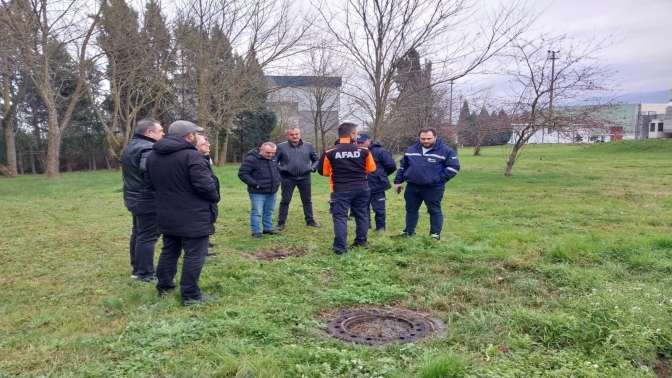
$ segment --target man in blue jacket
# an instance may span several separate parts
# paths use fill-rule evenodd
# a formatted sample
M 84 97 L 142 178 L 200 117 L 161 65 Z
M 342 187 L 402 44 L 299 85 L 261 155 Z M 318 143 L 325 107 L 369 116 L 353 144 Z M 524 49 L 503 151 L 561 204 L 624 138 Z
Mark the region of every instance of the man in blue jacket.
M 247 184 L 247 188 L 251 202 L 250 223 L 253 238 L 264 238 L 263 234 L 278 235 L 279 233 L 273 229 L 272 219 L 275 207 L 277 196 L 277 192 L 281 184 L 280 174 L 276 157 L 276 152 L 277 146 L 271 142 L 265 142 L 260 147 L 249 151 L 239 169 L 238 176 L 240 180 Z
M 406 151 L 402 159 L 394 181 L 395 191 L 400 192 L 403 188 L 403 182 L 407 182 L 407 187 L 404 193 L 406 204 L 406 228 L 397 236 L 402 237 L 409 237 L 415 234 L 415 229 L 418 223 L 420 206 L 424 201 L 430 215 L 430 237 L 439 241 L 443 223 L 443 216 L 441 208 L 441 203 L 445 188 L 445 183 L 454 178 L 460 170 L 460 166 L 456 152 L 445 144 L 434 128 L 424 128 L 419 131 L 419 140 Z
M 369 208 L 374 210 L 375 218 L 375 232 L 381 232 L 386 230 L 386 224 L 385 191 L 391 188 L 388 176 L 397 170 L 396 162 L 389 151 L 383 148 L 379 142 L 373 142 L 369 134 L 363 133 L 359 133 L 357 139 L 357 145 L 368 148 L 372 155 L 376 166 L 376 170 L 368 174 L 368 182 L 370 190 Z

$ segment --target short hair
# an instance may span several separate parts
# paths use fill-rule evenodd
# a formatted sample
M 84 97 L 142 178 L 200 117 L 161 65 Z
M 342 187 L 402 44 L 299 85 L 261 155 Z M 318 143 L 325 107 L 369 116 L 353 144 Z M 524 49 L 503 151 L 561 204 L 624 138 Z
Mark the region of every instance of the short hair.
M 291 126 L 287 128 L 285 132 L 285 134 L 291 130 L 299 130 L 300 133 L 300 131 L 299 127 L 295 126 Z
M 265 142 L 261 144 L 260 149 L 267 146 L 272 148 L 276 148 L 277 146 L 272 142 Z
M 427 128 L 423 128 L 419 131 L 418 135 L 419 137 L 421 133 L 431 132 L 435 137 L 437 134 L 437 130 L 434 128 L 431 127 Z
M 359 125 L 350 122 L 346 122 L 341 124 L 340 124 L 338 128 L 338 132 L 339 138 L 342 137 L 347 137 L 351 135 L 356 129 Z
M 155 131 L 156 131 L 156 124 L 160 124 L 161 123 L 157 120 L 152 118 L 146 118 L 139 120 L 136 125 L 135 132 L 137 134 L 145 135 L 148 130 Z

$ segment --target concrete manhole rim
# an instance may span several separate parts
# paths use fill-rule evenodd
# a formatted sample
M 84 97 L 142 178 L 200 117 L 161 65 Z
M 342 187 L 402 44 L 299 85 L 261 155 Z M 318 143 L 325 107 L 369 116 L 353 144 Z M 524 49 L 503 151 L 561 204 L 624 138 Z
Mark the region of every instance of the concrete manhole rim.
M 356 309 L 343 311 L 335 318 L 328 323 L 327 328 L 327 332 L 331 335 L 341 340 L 360 344 L 373 345 L 378 345 L 396 343 L 405 343 L 414 342 L 425 336 L 432 334 L 435 336 L 442 337 L 447 333 L 444 323 L 438 318 L 425 314 L 406 309 L 394 308 L 369 308 L 367 309 Z M 404 333 L 399 334 L 392 337 L 378 337 L 368 334 L 359 334 L 348 329 L 351 325 L 360 323 L 372 319 L 381 319 L 385 321 L 393 320 L 405 325 L 409 330 Z

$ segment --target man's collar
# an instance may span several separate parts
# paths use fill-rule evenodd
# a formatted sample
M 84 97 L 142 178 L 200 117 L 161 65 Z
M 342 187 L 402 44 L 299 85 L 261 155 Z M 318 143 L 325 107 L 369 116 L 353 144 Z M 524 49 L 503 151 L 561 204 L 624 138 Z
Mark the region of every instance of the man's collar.
M 155 143 L 156 141 L 156 140 L 148 136 L 140 134 L 134 134 L 134 138 L 144 139 L 145 140 L 150 141 Z

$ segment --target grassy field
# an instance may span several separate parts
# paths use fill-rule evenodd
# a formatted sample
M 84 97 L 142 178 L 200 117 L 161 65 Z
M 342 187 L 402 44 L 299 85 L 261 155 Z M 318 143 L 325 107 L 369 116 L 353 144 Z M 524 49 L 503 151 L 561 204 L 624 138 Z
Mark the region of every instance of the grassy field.
M 248 223 L 249 201 L 243 184 L 236 178 L 237 165 L 216 169 L 222 188 L 214 261 L 206 263 L 200 283 L 205 294 L 218 294 L 219 300 L 191 308 L 182 308 L 178 294 L 159 299 L 153 285 L 131 281 L 127 249 L 131 218 L 123 205 L 120 172 L 63 173 L 59 181 L 47 181 L 41 176 L 0 180 L 0 376 L 101 377 L 644 377 L 667 376 L 672 344 L 672 139 L 604 143 L 586 147 L 563 145 L 531 146 L 510 177 L 504 177 L 505 151 L 500 147 L 485 148 L 482 156 L 471 156 L 471 149 L 460 149 L 461 173 L 448 185 L 443 207 L 446 219 L 440 243 L 428 238 L 428 215 L 422 212 L 417 236 L 405 241 L 388 237 L 404 228 L 403 196 L 388 192 L 388 232 L 369 235 L 370 250 L 356 250 L 344 256 L 331 255 L 332 225 L 328 210 L 328 185 L 325 178 L 313 176 L 315 218 L 326 227 L 318 230 L 304 226 L 298 193 L 290 208 L 290 218 L 283 236 L 259 240 L 251 238 Z M 325 334 L 327 320 L 340 308 L 372 305 L 408 308 L 437 316 L 449 326 L 446 338 L 427 337 L 414 344 L 373 347 L 342 343 Z M 253 256 L 275 250 L 305 251 L 303 256 L 270 262 L 253 260 Z

